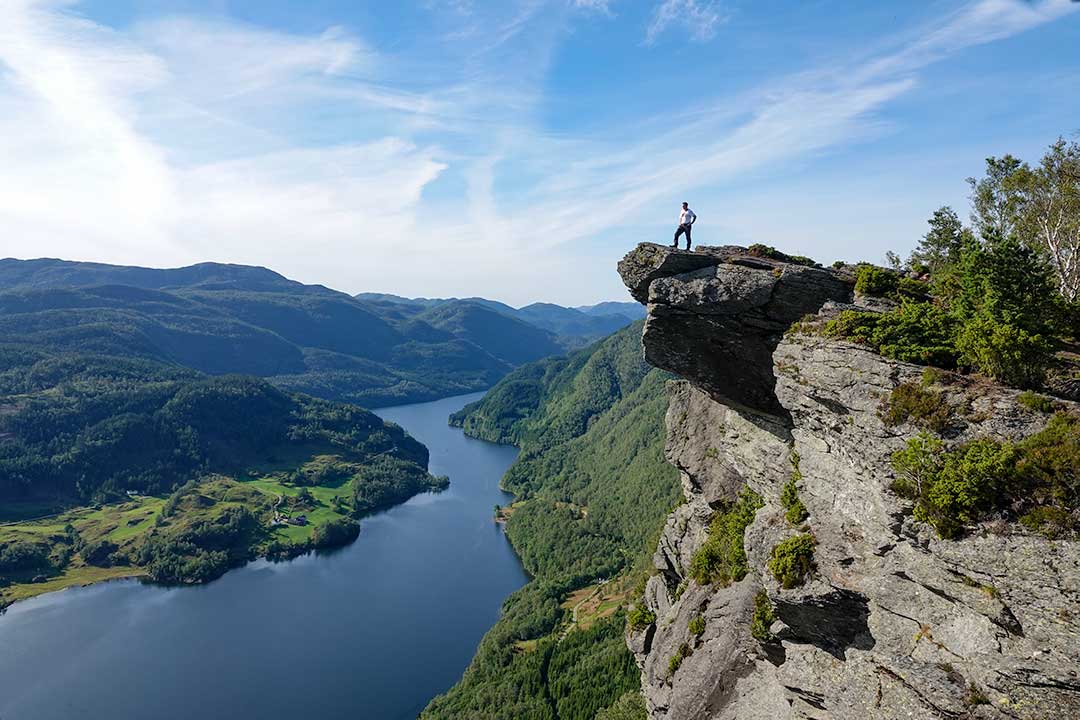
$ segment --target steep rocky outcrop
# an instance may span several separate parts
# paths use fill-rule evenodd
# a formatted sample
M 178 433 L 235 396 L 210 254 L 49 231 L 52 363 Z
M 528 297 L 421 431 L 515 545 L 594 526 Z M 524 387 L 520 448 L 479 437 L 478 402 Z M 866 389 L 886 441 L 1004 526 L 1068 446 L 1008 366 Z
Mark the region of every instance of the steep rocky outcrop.
M 882 404 L 899 384 L 921 382 L 923 367 L 884 359 L 861 345 L 786 330 L 805 314 L 828 316 L 853 303 L 851 280 L 842 273 L 751 256 L 742 248 L 704 248 L 692 253 L 643 244 L 620 263 L 620 272 L 635 298 L 649 306 L 642 340 L 646 359 L 685 378 L 670 385 L 666 457 L 681 473 L 686 501 L 667 519 L 644 598 L 656 621 L 627 638 L 640 666 L 650 717 L 674 720 L 780 718 L 1080 718 L 1080 554 L 1074 541 L 1051 539 L 1002 522 L 987 523 L 957 540 L 941 540 L 929 526 L 912 520 L 909 503 L 892 492 L 891 455 L 920 431 L 913 424 L 886 425 L 881 416 Z M 1017 391 L 980 380 L 948 375 L 939 385 L 948 420 L 942 434 L 948 446 L 979 437 L 1017 440 L 1042 430 L 1049 417 L 1017 403 Z M 749 572 L 738 582 L 700 584 L 691 578 L 691 557 L 709 539 L 709 521 L 747 485 L 764 500 L 744 535 Z M 785 590 L 766 568 L 774 546 L 800 532 L 814 535 L 813 571 L 805 584 Z M 780 493 L 794 475 L 809 517 L 797 527 L 786 519 Z M 750 635 L 756 606 L 766 595 L 774 614 L 767 641 Z

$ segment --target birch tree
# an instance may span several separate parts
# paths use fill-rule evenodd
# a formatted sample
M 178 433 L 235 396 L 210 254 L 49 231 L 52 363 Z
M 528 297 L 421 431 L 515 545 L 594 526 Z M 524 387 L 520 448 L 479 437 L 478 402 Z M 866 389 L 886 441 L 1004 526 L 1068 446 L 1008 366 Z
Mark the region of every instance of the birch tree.
M 1024 241 L 1046 257 L 1054 272 L 1059 292 L 1068 302 L 1075 302 L 1080 296 L 1080 144 L 1060 139 L 1049 148 L 1037 168 L 1024 171 L 1023 188 L 1023 209 L 1018 225 Z
M 988 158 L 985 176 L 980 179 L 970 178 L 973 224 L 985 241 L 992 244 L 1000 240 L 1015 239 L 1040 254 L 1053 271 L 1057 290 L 1067 302 L 1076 302 L 1080 297 L 1080 144 L 1060 139 L 1050 147 L 1037 166 L 1033 167 L 1010 155 Z

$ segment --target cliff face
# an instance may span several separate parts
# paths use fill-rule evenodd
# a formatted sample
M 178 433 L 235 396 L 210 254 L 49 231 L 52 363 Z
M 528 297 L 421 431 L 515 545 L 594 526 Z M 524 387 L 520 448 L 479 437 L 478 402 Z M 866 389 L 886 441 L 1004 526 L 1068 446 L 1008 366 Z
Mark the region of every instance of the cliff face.
M 842 273 L 749 256 L 742 248 L 701 248 L 692 253 L 643 244 L 620 262 L 620 273 L 636 298 L 649 306 L 642 342 L 648 362 L 686 378 L 671 384 L 666 455 L 681 474 L 686 501 L 668 519 L 655 555 L 656 574 L 648 581 L 645 600 L 656 621 L 627 638 L 638 661 L 650 717 L 677 720 L 708 718 L 1080 718 L 1080 554 L 1075 543 L 990 523 L 958 540 L 940 540 L 932 528 L 911 518 L 911 504 L 889 490 L 895 476 L 889 458 L 920 430 L 909 423 L 887 426 L 880 414 L 883 401 L 902 383 L 920 383 L 924 368 L 883 358 L 857 344 L 785 331 L 806 314 L 828 315 L 853 302 L 851 283 Z M 950 407 L 944 440 L 950 446 L 979 437 L 1016 440 L 1042 430 L 1049 417 L 1017 404 L 1018 391 L 957 376 L 941 385 L 941 400 Z M 764 501 L 744 535 L 748 573 L 737 582 L 700 584 L 691 577 L 691 557 L 708 540 L 710 520 L 748 485 Z M 784 589 L 766 567 L 774 546 L 800 533 L 814 536 L 813 570 L 803 585 Z M 809 517 L 794 525 L 786 519 L 780 494 L 793 475 Z M 751 636 L 756 601 L 774 612 L 766 641 Z

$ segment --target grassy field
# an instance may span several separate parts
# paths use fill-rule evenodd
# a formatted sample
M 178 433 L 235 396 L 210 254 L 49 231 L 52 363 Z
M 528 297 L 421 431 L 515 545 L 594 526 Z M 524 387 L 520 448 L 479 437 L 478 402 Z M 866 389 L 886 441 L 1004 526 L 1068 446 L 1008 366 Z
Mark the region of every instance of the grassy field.
M 67 527 L 71 526 L 85 541 L 109 540 L 122 546 L 137 539 L 152 527 L 164 503 L 164 498 L 138 497 L 122 503 L 94 508 L 77 508 L 43 520 L 0 526 L 0 544 L 15 541 L 27 541 L 47 543 L 52 547 L 52 555 L 55 559 L 67 546 Z M 110 579 L 143 575 L 144 571 L 137 567 L 129 566 L 98 567 L 87 564 L 75 553 L 61 572 L 46 577 L 43 582 L 31 582 L 35 577 L 12 575 L 13 584 L 0 588 L 0 606 L 38 595 L 72 586 L 85 585 Z
M 335 501 L 343 502 L 342 508 L 347 507 L 352 494 L 352 488 L 347 475 L 338 475 L 321 484 L 307 487 L 315 502 L 307 506 L 297 507 L 284 502 L 279 509 L 284 516 L 306 515 L 309 524 L 305 526 L 286 525 L 273 528 L 273 534 L 281 540 L 293 543 L 302 543 L 310 540 L 314 526 L 349 516 L 347 512 L 335 511 Z M 258 476 L 242 479 L 242 485 L 254 488 L 274 499 L 282 498 L 288 501 L 296 499 L 303 488 L 284 483 L 285 474 L 281 472 L 267 473 L 263 470 Z M 335 454 L 318 453 L 300 464 L 300 472 L 316 476 L 328 466 L 344 462 Z
M 40 583 L 19 583 L 0 589 L 0 607 L 46 593 L 60 590 L 71 587 L 88 585 L 108 580 L 133 577 L 145 575 L 145 571 L 140 568 L 132 566 L 116 566 L 104 568 L 72 563 L 63 572 Z
M 632 591 L 630 574 L 623 574 L 606 583 L 587 586 L 570 594 L 562 604 L 563 608 L 571 612 L 571 630 L 588 630 L 600 620 L 613 615 L 629 601 Z
M 347 517 L 352 490 L 348 469 L 352 466 L 338 455 L 326 454 L 326 446 L 306 446 L 289 453 L 290 457 L 277 457 L 249 469 L 244 477 L 215 476 L 202 482 L 193 494 L 184 498 L 171 518 L 161 518 L 167 497 L 137 496 L 120 503 L 71 509 L 42 519 L 0 524 L 0 546 L 10 542 L 25 541 L 50 545 L 50 557 L 61 570 L 42 576 L 37 572 L 0 576 L 0 606 L 55 590 L 116 578 L 143 575 L 146 570 L 130 565 L 99 567 L 88 564 L 73 549 L 69 526 L 85 544 L 108 540 L 122 550 L 136 546 L 155 526 L 164 530 L 201 519 L 214 519 L 231 507 L 242 506 L 252 511 L 266 527 L 266 541 L 255 550 L 260 555 L 273 540 L 302 546 L 311 540 L 315 526 Z M 15 509 L 5 509 L 9 517 L 35 518 L 57 508 L 44 504 L 26 504 Z M 296 502 L 304 488 L 287 482 L 296 471 L 310 478 L 326 478 L 322 484 L 305 487 L 312 499 L 306 503 Z M 308 525 L 272 525 L 275 508 L 285 517 L 306 515 Z
M 90 508 L 76 508 L 42 520 L 34 520 L 0 526 L 0 543 L 22 539 L 44 539 L 64 535 L 66 526 L 71 525 L 83 537 L 88 540 L 108 539 L 114 541 L 122 541 L 136 536 L 149 529 L 160 512 L 165 498 L 140 496 L 119 504 Z

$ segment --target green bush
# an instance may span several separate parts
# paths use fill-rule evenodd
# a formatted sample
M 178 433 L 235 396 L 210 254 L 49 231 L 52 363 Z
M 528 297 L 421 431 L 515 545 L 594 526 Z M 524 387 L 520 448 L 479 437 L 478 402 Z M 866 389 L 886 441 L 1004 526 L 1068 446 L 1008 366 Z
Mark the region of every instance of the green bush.
M 896 292 L 898 297 L 906 297 L 921 301 L 929 300 L 930 295 L 930 288 L 929 283 L 912 278 L 906 277 L 900 277 L 897 284 Z
M 669 675 L 673 675 L 680 667 L 684 659 L 688 657 L 692 654 L 692 651 L 688 644 L 683 643 L 671 657 L 669 660 L 668 669 Z
M 899 282 L 899 274 L 873 265 L 865 264 L 857 267 L 855 289 L 857 294 L 884 297 L 896 292 Z
M 1074 413 L 1057 412 L 1053 415 L 1044 429 L 1018 443 L 1020 454 L 1016 471 L 1022 479 L 1022 487 L 1018 492 L 1027 503 L 1039 506 L 1058 508 L 1059 512 L 1046 514 L 1061 519 L 1068 518 L 1069 529 L 1074 527 L 1076 510 L 1080 505 L 1080 416 Z
M 694 616 L 688 623 L 688 630 L 692 635 L 700 637 L 704 633 L 706 626 L 705 620 L 703 616 L 699 614 Z
M 1045 378 L 1048 363 L 1051 356 L 1052 345 L 1048 336 L 1031 332 L 1009 318 L 1003 320 L 986 311 L 981 311 L 960 327 L 956 340 L 961 364 L 974 368 L 993 378 L 1014 386 L 1023 387 L 1037 387 Z
M 994 507 L 1003 487 L 1009 483 L 1014 472 L 1016 459 L 1015 451 L 1010 444 L 1003 444 L 987 439 L 978 439 L 963 446 L 956 452 L 948 454 L 936 481 L 927 489 L 925 501 L 916 507 L 915 517 L 934 525 L 944 537 L 952 536 L 962 523 L 973 522 L 983 513 Z
M 1020 523 L 1030 530 L 1037 531 L 1052 538 L 1067 534 L 1072 528 L 1074 524 L 1071 514 L 1062 508 L 1054 506 L 1037 506 L 1020 517 Z
M 908 422 L 940 434 L 946 429 L 951 418 L 952 412 L 942 393 L 914 383 L 902 383 L 895 388 L 883 403 L 880 413 L 882 420 L 886 425 L 893 426 Z
M 1031 391 L 1024 391 L 1018 395 L 1017 402 L 1024 407 L 1034 412 L 1049 413 L 1053 412 L 1055 404 L 1050 398 Z
M 813 549 L 816 543 L 814 537 L 809 534 L 801 534 L 783 540 L 774 547 L 768 565 L 768 569 L 784 589 L 788 589 L 796 587 L 804 583 L 807 576 L 813 570 Z
M 1016 454 L 1011 444 L 998 442 L 985 438 L 977 439 L 946 453 L 940 441 L 924 434 L 908 441 L 907 448 L 893 454 L 892 463 L 899 476 L 892 487 L 897 493 L 916 502 L 914 517 L 932 525 L 942 538 L 953 538 L 959 535 L 965 523 L 971 523 L 996 506 L 1003 488 L 1015 474 Z
M 782 252 L 773 247 L 758 243 L 750 245 L 747 250 L 748 254 L 757 257 L 765 258 L 810 267 L 821 267 L 819 263 L 808 257 L 804 256 L 793 256 Z
M 959 367 L 974 370 L 1005 383 L 1020 387 L 1036 387 L 1044 381 L 1052 355 L 1055 333 L 1067 335 L 1076 331 L 1055 291 L 1044 260 L 1012 240 L 993 239 L 980 244 L 968 232 L 948 254 L 949 260 L 935 269 L 933 286 L 935 301 L 929 301 L 926 284 L 866 264 L 857 269 L 856 291 L 864 294 L 893 296 L 901 300 L 900 307 L 882 314 L 849 310 L 825 324 L 820 331 L 826 336 L 844 338 L 871 346 L 884 357 L 949 368 Z
M 1059 412 L 1054 415 L 1044 429 L 1016 444 L 980 438 L 947 451 L 941 441 L 925 434 L 909 440 L 905 449 L 894 453 L 892 463 L 898 475 L 892 489 L 915 502 L 914 517 L 932 525 L 942 538 L 956 538 L 965 525 L 976 522 L 997 511 L 1016 514 L 1024 525 L 1054 535 L 1072 531 L 1075 527 L 1074 514 L 1080 503 L 1080 418 L 1073 414 Z
M 803 477 L 799 467 L 800 459 L 798 453 L 792 452 L 790 458 L 792 469 L 789 479 L 782 489 L 780 500 L 786 511 L 785 516 L 791 524 L 796 525 L 804 521 L 809 514 L 798 493 L 798 484 Z
M 791 524 L 796 525 L 806 520 L 809 514 L 804 504 L 799 497 L 796 481 L 793 477 L 783 486 L 780 499 L 782 505 L 786 510 L 785 517 Z
M 1011 239 L 995 239 L 985 244 L 969 244 L 960 254 L 958 262 L 944 271 L 937 285 L 940 297 L 960 324 L 956 343 L 961 363 L 1004 382 L 1023 387 L 1037 385 L 1043 380 L 1051 354 L 1055 323 L 1060 316 L 1060 305 L 1047 266 L 1038 255 Z
M 770 631 L 770 628 L 776 619 L 772 604 L 765 591 L 759 591 L 754 597 L 754 610 L 751 623 L 751 636 L 763 642 L 773 641 L 774 637 Z
M 951 368 L 956 366 L 958 355 L 954 341 L 956 324 L 941 308 L 931 303 L 906 300 L 895 310 L 884 314 L 850 310 L 844 311 L 824 325 L 822 332 L 825 336 L 842 338 L 869 345 L 883 356 L 903 361 Z
M 744 534 L 747 527 L 752 523 L 757 510 L 764 506 L 764 500 L 748 487 L 743 489 L 738 498 L 729 508 L 716 514 L 710 524 L 708 541 L 691 557 L 690 576 L 702 585 L 714 582 L 724 585 L 740 580 L 745 576 L 748 568 L 744 544 Z
M 627 614 L 627 618 L 630 629 L 636 632 L 643 630 L 656 621 L 656 615 L 641 601 L 632 608 Z

